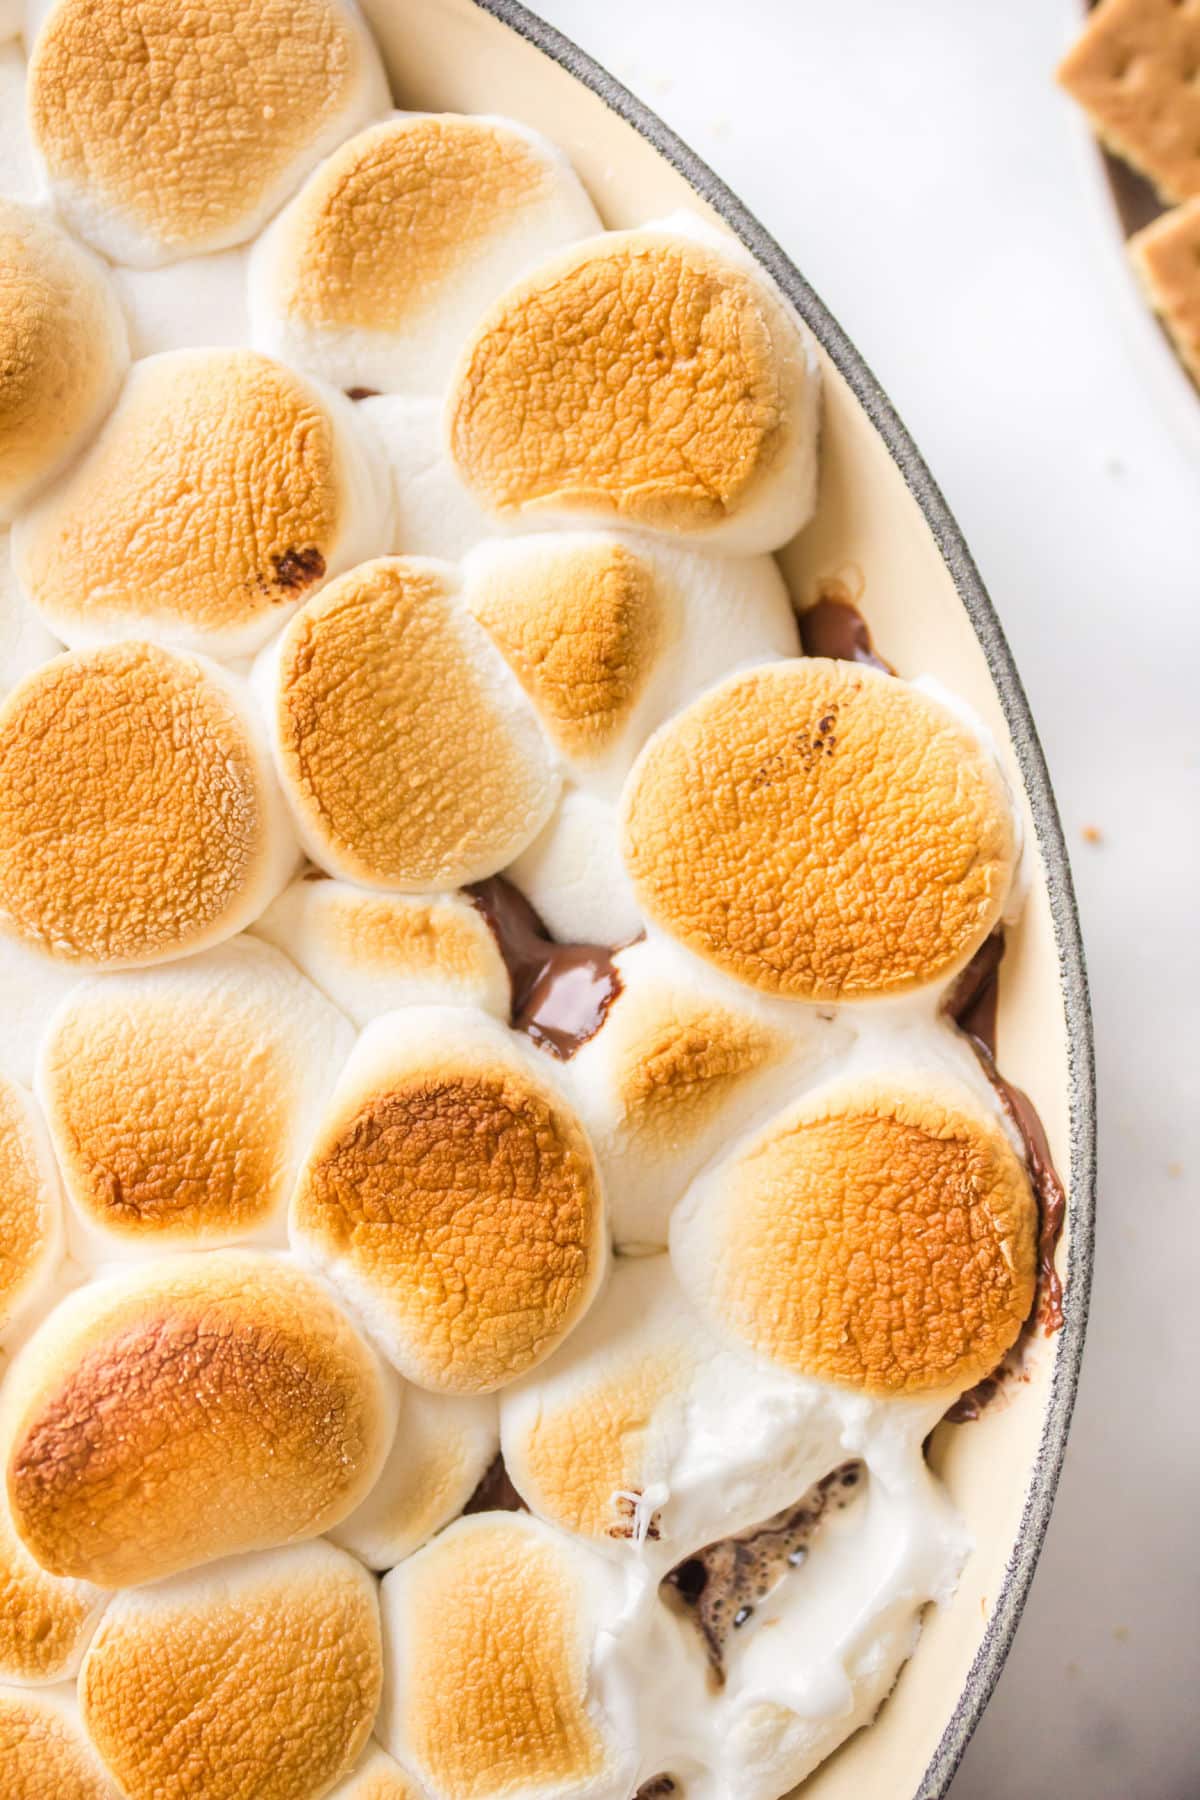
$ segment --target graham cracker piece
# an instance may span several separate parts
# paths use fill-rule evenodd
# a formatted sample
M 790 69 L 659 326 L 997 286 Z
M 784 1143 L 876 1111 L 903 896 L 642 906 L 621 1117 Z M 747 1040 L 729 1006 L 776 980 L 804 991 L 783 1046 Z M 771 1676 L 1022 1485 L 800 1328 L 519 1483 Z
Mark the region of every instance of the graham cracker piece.
M 1168 212 L 1129 240 L 1129 252 L 1151 302 L 1172 337 L 1181 359 L 1200 385 L 1200 199 Z
M 1168 205 L 1200 194 L 1200 0 L 1100 0 L 1081 35 L 1058 68 L 1057 81 L 1086 109 L 1102 141 L 1152 182 Z

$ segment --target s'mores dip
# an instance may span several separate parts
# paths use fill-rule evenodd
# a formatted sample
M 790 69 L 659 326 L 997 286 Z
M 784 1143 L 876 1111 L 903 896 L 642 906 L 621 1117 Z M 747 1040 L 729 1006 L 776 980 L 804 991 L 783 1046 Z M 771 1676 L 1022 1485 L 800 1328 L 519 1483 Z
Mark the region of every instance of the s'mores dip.
M 775 556 L 819 512 L 821 357 L 807 329 L 741 245 L 691 213 L 610 231 L 562 149 L 513 117 L 398 111 L 366 18 L 348 0 L 44 0 L 1 11 L 0 205 L 0 1794 L 21 1800 L 780 1800 L 878 1711 L 974 1548 L 925 1447 L 1062 1315 L 1053 1252 L 1063 1201 L 1030 1105 L 998 1072 L 988 1021 L 1004 939 L 1025 890 L 1021 819 L 997 745 L 964 700 L 872 649 L 865 618 L 838 599 L 798 613 Z

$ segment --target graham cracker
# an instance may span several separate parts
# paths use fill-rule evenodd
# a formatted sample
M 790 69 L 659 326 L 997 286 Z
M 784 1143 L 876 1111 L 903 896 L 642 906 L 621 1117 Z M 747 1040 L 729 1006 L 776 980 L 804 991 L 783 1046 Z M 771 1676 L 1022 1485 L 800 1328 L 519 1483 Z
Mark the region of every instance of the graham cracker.
M 1151 181 L 1168 205 L 1200 194 L 1200 0 L 1100 0 L 1083 31 L 1057 71 L 1058 82 L 1086 109 L 1101 140 Z
M 1129 251 L 1152 305 L 1171 335 L 1180 356 L 1195 381 L 1200 385 L 1200 199 L 1168 212 L 1129 240 Z

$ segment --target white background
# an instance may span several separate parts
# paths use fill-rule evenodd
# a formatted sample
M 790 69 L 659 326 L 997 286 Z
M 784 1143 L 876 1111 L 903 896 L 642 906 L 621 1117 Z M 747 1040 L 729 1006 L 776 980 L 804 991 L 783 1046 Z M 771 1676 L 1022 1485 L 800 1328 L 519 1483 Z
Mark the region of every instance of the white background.
M 954 1787 L 955 1800 L 1194 1800 L 1200 1795 L 1200 1333 L 1200 1081 L 1200 397 L 1173 410 L 1127 316 L 1122 264 L 1094 195 L 1077 119 L 1050 79 L 1073 26 L 1069 0 L 540 0 L 539 10 L 632 87 L 714 166 L 778 238 L 843 324 L 892 397 L 943 486 L 991 589 L 1033 704 L 1064 816 L 1083 913 L 1099 1040 L 1101 1119 L 1100 1251 L 1079 1409 L 1048 1544 L 1011 1659 Z

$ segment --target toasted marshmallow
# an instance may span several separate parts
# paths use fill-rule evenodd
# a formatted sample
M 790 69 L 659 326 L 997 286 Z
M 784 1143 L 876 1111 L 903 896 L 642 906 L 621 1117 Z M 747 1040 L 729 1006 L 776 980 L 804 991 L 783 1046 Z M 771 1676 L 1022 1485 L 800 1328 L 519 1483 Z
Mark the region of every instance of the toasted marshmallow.
M 769 556 L 740 559 L 709 556 L 610 532 L 580 532 L 492 540 L 470 553 L 463 567 L 464 593 L 468 607 L 493 639 L 531 701 L 573 780 L 614 796 L 650 731 L 736 665 L 798 654 L 797 626 L 779 568 Z
M 352 1026 L 280 953 L 247 937 L 166 968 L 100 976 L 77 986 L 53 1020 L 41 1048 L 38 1088 L 74 1212 L 72 1248 L 77 1259 L 92 1263 L 241 1241 L 286 1244 L 286 1207 L 301 1158 L 355 1037 Z
M 615 1640 L 628 1600 L 619 1573 L 575 1543 L 525 1515 L 486 1513 L 461 1520 L 385 1577 L 381 1596 L 385 1649 L 385 1685 L 380 1732 L 388 1749 L 430 1792 L 451 1800 L 554 1795 L 561 1800 L 626 1800 L 636 1785 L 635 1675 L 622 1664 Z
M 666 1247 L 671 1210 L 704 1163 L 720 1148 L 796 1094 L 817 1066 L 847 1049 L 852 1035 L 846 1023 L 756 1001 L 658 937 L 628 945 L 614 957 L 621 990 L 611 1003 L 601 1028 L 574 1054 L 562 1077 L 592 1138 L 610 1197 L 610 1220 L 616 1245 L 631 1250 Z
M 306 851 L 320 866 L 345 879 L 403 892 L 451 888 L 491 874 L 511 860 L 545 823 L 557 796 L 558 776 L 548 746 L 510 673 L 488 639 L 464 611 L 451 568 L 420 559 L 378 559 L 350 572 L 302 609 L 259 665 L 257 680 L 265 701 L 279 772 Z
M 458 1004 L 480 1008 L 504 1020 L 509 1016 L 510 980 L 494 937 L 480 911 L 461 893 L 421 895 L 375 893 L 310 871 L 294 881 L 253 926 L 254 933 L 283 951 L 360 1027 L 384 1013 L 415 1004 Z
M 23 679 L 0 707 L 0 927 L 64 961 L 93 966 L 145 965 L 188 954 L 235 934 L 260 913 L 283 886 L 296 861 L 296 846 L 259 722 L 240 683 L 206 659 L 170 653 L 138 640 L 104 649 L 60 656 Z
M 390 481 L 392 533 L 390 548 L 396 554 L 457 560 L 478 543 L 496 534 L 496 521 L 488 517 L 459 478 L 443 442 L 441 404 L 433 399 L 395 395 L 364 396 L 357 404 L 362 430 Z
M 228 1561 L 113 1600 L 86 1655 L 79 1677 L 79 1702 L 89 1735 L 128 1800 L 179 1800 L 202 1793 L 205 1800 L 317 1800 L 352 1767 L 369 1739 L 382 1685 L 381 1631 L 374 1582 L 354 1560 L 326 1543 L 318 1542 Z
M 28 102 L 32 133 L 58 208 L 72 228 L 118 262 L 149 266 L 243 242 L 254 234 L 323 155 L 388 105 L 386 78 L 365 25 L 349 0 L 257 0 L 251 8 L 217 0 L 161 0 L 133 14 L 121 0 L 55 0 L 41 24 L 30 57 Z
M 22 594 L 12 567 L 10 532 L 0 530 L 0 700 L 26 674 L 59 653 L 62 645 L 53 638 L 36 612 Z
M 203 345 L 208 348 L 248 346 L 251 336 L 246 292 L 248 251 L 240 248 L 194 257 L 156 269 L 117 268 L 113 275 L 129 321 L 133 356 L 144 359 L 159 353 Z
M 63 1248 L 62 1203 L 58 1175 L 47 1135 L 30 1093 L 0 1074 L 0 1345 L 14 1326 L 48 1294 Z
M 600 229 L 597 215 L 563 154 L 540 135 L 513 121 L 489 117 L 408 113 L 374 124 L 341 146 L 319 167 L 257 245 L 250 283 L 256 343 L 341 385 L 430 394 L 441 392 L 466 336 L 487 304 L 524 270 L 552 250 Z
M 553 936 L 563 942 L 589 942 L 612 946 L 629 942 L 643 929 L 643 922 L 620 855 L 614 808 L 607 800 L 568 786 L 543 830 L 513 862 L 506 873 L 534 907 Z
M 500 1443 L 496 1403 L 493 1397 L 434 1395 L 412 1387 L 404 1395 L 402 1423 L 380 1477 L 362 1505 L 331 1534 L 335 1542 L 354 1553 L 372 1569 L 386 1570 L 400 1562 L 461 1512 L 495 1458 Z
M 503 520 L 594 520 L 687 535 L 731 552 L 774 550 L 808 520 L 816 498 L 818 370 L 812 341 L 762 270 L 732 239 L 685 216 L 632 231 L 605 233 L 547 259 L 498 299 L 467 344 L 448 390 L 446 428 L 451 451 L 462 478 L 488 510 Z
M 684 1288 L 726 1337 L 747 1345 L 776 1365 L 870 1394 L 897 1395 L 963 1390 L 995 1368 L 1016 1339 L 1033 1303 L 1036 1281 L 1037 1210 L 1024 1167 L 997 1121 L 979 1110 L 973 1096 L 946 1080 L 924 1088 L 896 1071 L 890 1077 L 823 1086 L 780 1114 L 696 1182 L 671 1216 L 671 1255 Z
M 424 1800 L 421 1790 L 413 1779 L 377 1744 L 372 1743 L 354 1771 L 330 1796 L 328 1800 Z
M 995 760 L 967 723 L 934 696 L 858 664 L 806 658 L 750 670 L 709 691 L 652 737 L 629 778 L 622 800 L 623 854 L 642 911 L 691 950 L 749 985 L 794 999 L 837 1001 L 901 993 L 946 977 L 975 951 L 1000 918 L 1013 881 L 1019 847 L 1008 792 Z
M 322 581 L 378 549 L 386 505 L 347 399 L 250 350 L 189 349 L 153 356 L 135 366 L 105 427 L 82 461 L 18 522 L 12 546 L 21 586 L 51 629 L 73 648 L 133 635 L 230 659 L 251 655 Z
M 844 1419 L 834 1397 L 815 1383 L 782 1374 L 722 1346 L 684 1298 L 665 1255 L 616 1258 L 608 1284 L 581 1327 L 545 1366 L 501 1395 L 501 1439 L 506 1468 L 519 1493 L 539 1515 L 611 1552 L 634 1557 L 659 1574 L 717 1538 L 753 1526 L 780 1510 L 846 1458 Z
M 222 1251 L 161 1260 L 88 1285 L 65 1299 L 21 1350 L 5 1382 L 4 1411 L 8 1490 L 16 1530 L 28 1550 L 48 1572 L 113 1587 L 151 1581 L 232 1553 L 315 1537 L 347 1516 L 373 1486 L 392 1440 L 396 1404 L 394 1382 L 320 1285 L 282 1259 L 246 1252 Z
M 605 1271 L 606 1242 L 603 1195 L 591 1145 L 568 1103 L 543 1075 L 536 1056 L 493 1019 L 458 1008 L 412 1008 L 369 1025 L 343 1073 L 296 1189 L 291 1216 L 292 1243 L 300 1255 L 327 1275 L 402 1372 L 419 1385 L 444 1393 L 482 1393 L 501 1387 L 544 1359 L 586 1312 Z
M 26 60 L 18 43 L 9 40 L 21 29 L 22 0 L 0 0 L 0 192 L 5 198 L 32 204 L 43 198 L 43 184 L 31 140 L 26 112 Z
M 128 343 L 123 315 L 109 279 L 99 262 L 74 242 L 40 210 L 0 198 L 0 265 L 5 273 L 0 295 L 0 521 L 4 520 L 89 439 L 112 404 L 128 363 Z
M 36 1693 L 0 1687 L 0 1789 L 8 1800 L 123 1800 L 83 1730 L 73 1692 L 57 1690 Z
M 84 1582 L 60 1579 L 45 1572 L 24 1547 L 14 1529 L 5 1499 L 0 1494 L 0 1589 L 5 1599 L 0 1611 L 0 1682 L 23 1686 L 39 1686 L 73 1678 L 108 1596 L 102 1590 Z M 11 1788 L 0 1778 L 0 1790 L 8 1797 Z M 0 1777 L 6 1772 L 0 1754 Z

